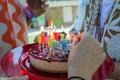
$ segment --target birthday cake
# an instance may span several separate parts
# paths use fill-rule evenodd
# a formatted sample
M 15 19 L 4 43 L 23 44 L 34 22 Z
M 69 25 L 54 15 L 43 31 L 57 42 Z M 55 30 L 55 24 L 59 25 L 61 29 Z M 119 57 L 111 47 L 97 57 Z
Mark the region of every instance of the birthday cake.
M 46 36 L 45 38 L 45 34 L 47 33 L 42 33 L 39 38 L 39 36 L 38 35 L 38 40 L 41 40 L 37 42 L 39 42 L 39 43 L 35 45 L 30 48 L 29 53 L 30 55 L 29 56 L 31 65 L 35 68 L 39 70 L 40 70 L 52 73 L 63 73 L 67 72 L 68 56 L 70 52 L 70 43 L 67 39 L 66 40 L 64 35 L 64 39 L 59 37 L 61 35 L 57 36 L 56 35 L 56 40 L 54 35 L 54 39 L 51 37 L 49 37 L 48 41 Z

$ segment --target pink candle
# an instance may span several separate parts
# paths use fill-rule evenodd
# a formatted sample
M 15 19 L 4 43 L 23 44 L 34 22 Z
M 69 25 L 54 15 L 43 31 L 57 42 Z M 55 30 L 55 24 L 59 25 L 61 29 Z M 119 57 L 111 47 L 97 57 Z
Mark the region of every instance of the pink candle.
M 47 44 L 47 39 L 45 35 L 43 34 L 41 35 L 42 43 L 43 44 Z

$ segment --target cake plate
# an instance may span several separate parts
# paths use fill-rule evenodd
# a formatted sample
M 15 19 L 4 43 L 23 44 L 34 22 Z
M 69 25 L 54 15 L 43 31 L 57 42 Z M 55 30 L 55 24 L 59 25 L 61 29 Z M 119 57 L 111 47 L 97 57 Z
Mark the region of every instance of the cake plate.
M 10 51 L 6 54 L 4 55 L 1 61 L 1 65 L 4 71 L 7 75 L 11 77 L 12 76 L 22 76 L 27 75 L 29 76 L 29 80 L 67 80 L 67 73 L 49 73 L 42 71 L 36 69 L 32 67 L 29 61 L 28 51 L 30 47 L 36 44 L 36 43 L 34 44 L 29 44 L 24 46 L 20 46 Z

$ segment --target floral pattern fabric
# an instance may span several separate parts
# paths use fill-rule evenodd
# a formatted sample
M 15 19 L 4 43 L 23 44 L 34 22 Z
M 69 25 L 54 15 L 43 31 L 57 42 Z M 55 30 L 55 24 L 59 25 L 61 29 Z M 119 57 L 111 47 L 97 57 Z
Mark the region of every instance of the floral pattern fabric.
M 114 2 L 115 3 L 111 4 L 112 6 L 109 11 L 109 14 L 108 14 L 104 23 L 105 24 L 101 24 L 103 25 L 102 27 L 104 28 L 100 28 L 100 20 L 101 14 L 100 16 L 101 12 L 102 2 L 104 0 L 89 0 L 89 3 L 86 8 L 86 14 L 84 22 L 84 32 L 89 32 L 92 36 L 94 33 L 94 37 L 100 42 L 100 45 L 102 45 L 103 51 L 104 51 L 109 54 L 112 58 L 114 58 L 118 61 L 120 61 L 120 0 L 113 0 Z M 102 14 L 104 14 L 103 12 Z

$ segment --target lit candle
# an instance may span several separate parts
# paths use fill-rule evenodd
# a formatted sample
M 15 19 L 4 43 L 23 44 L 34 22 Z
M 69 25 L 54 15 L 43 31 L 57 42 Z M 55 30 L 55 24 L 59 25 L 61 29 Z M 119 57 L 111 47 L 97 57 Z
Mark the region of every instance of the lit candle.
M 40 28 L 41 33 L 42 32 L 44 32 L 44 27 L 42 25 Z
M 41 50 L 41 44 L 40 46 L 41 42 L 41 34 L 39 34 L 37 38 L 39 45 L 39 50 Z
M 53 21 L 51 19 L 51 26 L 50 26 L 52 30 L 53 28 Z
M 71 33 L 67 32 L 67 37 L 66 35 L 67 40 L 72 40 L 70 38 L 70 34 Z
M 54 39 L 53 32 L 51 31 L 50 37 L 48 41 L 48 44 L 51 49 L 52 47 L 53 41 Z
M 52 46 L 54 38 L 52 37 L 50 37 L 48 41 L 48 44 L 49 48 L 52 48 Z
M 62 32 L 64 32 L 64 28 L 62 24 L 61 28 Z
M 47 44 L 47 39 L 45 35 L 46 34 L 42 34 L 41 36 L 42 44 Z
M 79 30 L 78 33 L 79 34 L 80 34 Z
M 58 32 L 56 32 L 52 33 L 54 34 L 54 39 L 57 41 L 59 41 L 59 36 L 60 36 Z
M 60 43 L 63 51 L 65 51 L 66 42 L 64 40 L 60 40 Z
M 53 39 L 52 49 L 54 49 L 58 47 L 58 42 L 54 40 Z
M 47 34 L 47 40 L 49 40 L 50 36 L 50 31 L 48 29 Z
M 71 43 L 72 45 L 72 40 L 69 32 L 68 32 L 66 37 L 67 39 L 68 45 L 70 49 L 70 47 Z
M 39 34 L 38 37 L 38 43 L 41 44 L 41 34 Z
M 54 36 L 53 31 L 50 31 L 50 37 L 54 38 Z
M 56 26 L 54 24 L 54 29 L 56 33 Z

